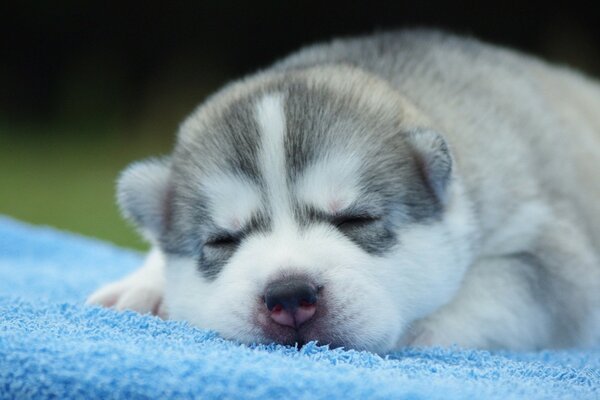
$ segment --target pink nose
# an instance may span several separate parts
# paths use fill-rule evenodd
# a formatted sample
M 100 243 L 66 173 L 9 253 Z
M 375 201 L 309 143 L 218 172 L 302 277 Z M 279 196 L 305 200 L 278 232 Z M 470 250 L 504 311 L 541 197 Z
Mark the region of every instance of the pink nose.
M 293 278 L 272 283 L 267 288 L 265 295 L 265 303 L 270 313 L 270 317 L 278 324 L 294 328 L 298 328 L 313 317 L 316 313 L 317 293 L 315 286 L 300 278 Z
M 292 311 L 289 311 L 285 309 L 280 305 L 275 306 L 273 310 L 271 310 L 271 318 L 277 323 L 281 325 L 288 326 L 294 328 L 300 327 L 303 323 L 307 321 L 313 317 L 316 311 L 316 307 L 314 304 L 312 305 L 301 306 Z

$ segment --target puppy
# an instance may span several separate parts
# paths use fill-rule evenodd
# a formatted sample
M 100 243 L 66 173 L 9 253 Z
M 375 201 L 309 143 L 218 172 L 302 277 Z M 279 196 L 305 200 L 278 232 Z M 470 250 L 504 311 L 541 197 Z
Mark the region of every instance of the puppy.
M 94 293 L 88 302 L 182 319 L 240 342 L 318 343 L 383 353 L 407 345 L 433 345 L 528 350 L 548 347 L 587 346 L 600 343 L 600 85 L 582 75 L 512 51 L 437 32 L 417 30 L 340 40 L 305 48 L 263 71 L 228 85 L 203 103 L 181 126 L 172 156 L 134 163 L 122 173 L 118 183 L 118 202 L 123 212 L 153 245 L 144 266 L 133 274 Z

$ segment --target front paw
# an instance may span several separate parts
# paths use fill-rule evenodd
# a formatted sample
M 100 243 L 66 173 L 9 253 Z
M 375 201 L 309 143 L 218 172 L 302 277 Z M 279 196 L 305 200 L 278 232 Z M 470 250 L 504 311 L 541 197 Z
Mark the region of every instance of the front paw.
M 133 276 L 114 282 L 102 287 L 96 291 L 87 299 L 86 304 L 100 305 L 106 307 L 110 307 L 119 310 L 132 310 L 144 314 L 150 313 L 166 319 L 167 315 L 163 302 L 164 288 L 159 284 L 151 283 L 140 281 Z

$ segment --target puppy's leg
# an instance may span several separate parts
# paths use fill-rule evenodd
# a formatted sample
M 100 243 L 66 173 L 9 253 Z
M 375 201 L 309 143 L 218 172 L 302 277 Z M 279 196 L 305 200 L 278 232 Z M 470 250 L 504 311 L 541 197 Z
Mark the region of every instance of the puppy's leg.
M 454 300 L 429 317 L 415 324 L 413 331 L 416 336 L 411 344 L 416 346 L 429 345 L 449 346 L 455 344 L 464 347 L 491 348 L 496 347 L 507 347 L 513 349 L 529 349 L 539 344 L 548 342 L 551 324 L 547 309 L 536 297 L 539 293 L 532 271 L 535 267 L 524 258 L 517 256 L 507 256 L 480 260 L 472 268 L 465 279 L 463 286 Z
M 598 316 L 600 269 L 584 235 L 569 226 L 562 226 L 560 230 L 544 232 L 538 243 L 544 243 L 528 251 L 478 260 L 469 272 L 456 298 L 435 313 L 414 325 L 412 331 L 413 336 L 412 345 L 440 345 L 445 346 L 456 344 L 462 347 L 491 348 L 506 348 L 518 350 L 528 350 L 544 347 L 565 346 L 597 342 Z
M 166 313 L 162 305 L 165 284 L 164 269 L 165 260 L 161 251 L 157 248 L 153 248 L 149 253 L 142 267 L 120 280 L 102 287 L 92 294 L 87 300 L 86 304 L 96 304 L 108 307 L 112 307 L 118 310 L 130 309 L 142 313 L 152 313 L 166 319 Z

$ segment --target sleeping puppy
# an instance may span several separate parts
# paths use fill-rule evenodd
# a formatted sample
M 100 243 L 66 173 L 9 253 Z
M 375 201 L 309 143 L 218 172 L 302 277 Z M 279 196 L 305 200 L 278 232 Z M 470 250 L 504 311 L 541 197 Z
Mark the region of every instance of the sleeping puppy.
M 429 31 L 405 31 L 344 40 L 308 47 L 256 74 L 232 83 L 208 99 L 182 124 L 172 156 L 133 163 L 118 179 L 118 201 L 122 210 L 153 245 L 145 264 L 131 275 L 92 294 L 89 303 L 160 314 L 219 332 L 223 337 L 245 342 L 303 343 L 310 341 L 383 353 L 405 345 L 434 345 L 527 350 L 546 347 L 587 346 L 600 342 L 600 85 L 578 74 L 529 57 L 472 40 Z

